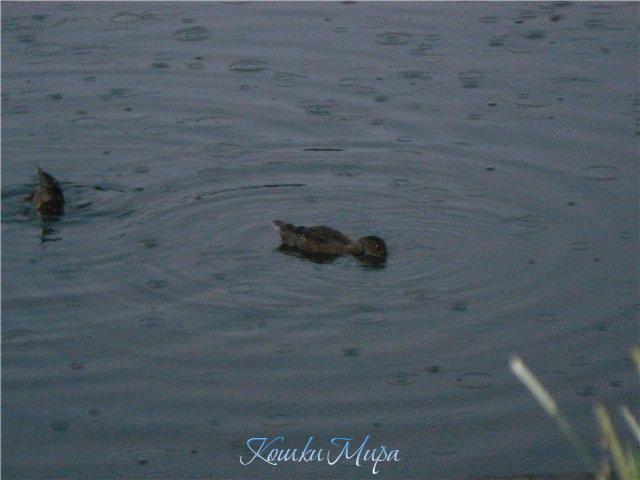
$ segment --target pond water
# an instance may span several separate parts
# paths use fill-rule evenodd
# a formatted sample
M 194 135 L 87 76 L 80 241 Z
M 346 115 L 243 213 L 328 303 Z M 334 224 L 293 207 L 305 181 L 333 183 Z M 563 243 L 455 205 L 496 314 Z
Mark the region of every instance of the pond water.
M 371 466 L 293 463 L 240 465 L 249 437 L 285 435 L 288 446 L 302 448 L 310 435 L 323 445 L 335 436 L 347 436 L 400 450 L 400 461 L 380 465 L 379 478 L 489 477 L 514 474 L 555 475 L 585 471 L 571 448 L 508 368 L 510 355 L 519 354 L 551 392 L 594 454 L 598 454 L 598 437 L 593 404 L 637 406 L 637 379 L 629 353 L 638 336 L 638 159 L 639 129 L 637 3 L 37 3 L 4 3 L 2 11 L 2 465 L 5 478 L 370 478 Z M 355 238 L 372 233 L 385 238 L 390 254 L 385 268 L 366 268 L 350 257 L 324 265 L 280 253 L 270 221 L 277 218 L 300 225 L 329 225 Z M 60 180 L 68 202 L 64 216 L 44 224 L 23 199 L 34 187 L 36 164 Z

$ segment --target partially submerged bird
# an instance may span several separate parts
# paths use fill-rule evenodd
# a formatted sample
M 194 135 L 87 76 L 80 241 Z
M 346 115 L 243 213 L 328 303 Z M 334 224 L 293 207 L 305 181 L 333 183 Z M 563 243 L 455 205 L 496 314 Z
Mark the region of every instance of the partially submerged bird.
M 271 222 L 280 235 L 282 242 L 281 248 L 299 253 L 304 256 L 317 260 L 327 260 L 346 255 L 352 255 L 366 262 L 377 264 L 384 263 L 388 255 L 385 242 L 379 236 L 365 236 L 354 242 L 348 237 L 337 230 L 323 226 L 315 226 L 311 227 L 297 226 L 277 220 Z
M 63 207 L 65 202 L 62 190 L 57 180 L 38 166 L 37 169 L 39 184 L 36 190 L 24 200 L 32 202 L 36 209 L 41 215 L 50 216 L 56 216 L 63 213 Z

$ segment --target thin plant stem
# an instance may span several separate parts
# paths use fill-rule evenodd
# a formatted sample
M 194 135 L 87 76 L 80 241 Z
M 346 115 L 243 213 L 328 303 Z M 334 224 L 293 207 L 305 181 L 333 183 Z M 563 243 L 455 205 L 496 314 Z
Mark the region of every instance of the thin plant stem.
M 620 407 L 623 417 L 627 423 L 635 437 L 640 446 L 640 427 L 637 421 L 627 406 L 623 405 Z
M 569 423 L 563 415 L 555 401 L 534 375 L 525 365 L 519 357 L 516 356 L 511 358 L 510 363 L 511 370 L 526 387 L 541 405 L 544 409 L 554 420 L 560 429 L 574 447 L 584 465 L 593 473 L 596 469 L 596 463 L 587 450 L 584 444 L 576 434 Z
M 621 446 L 610 417 L 605 407 L 599 404 L 595 408 L 596 416 L 602 432 L 602 434 L 613 457 L 615 469 L 622 480 L 632 480 L 632 474 L 626 459 L 625 454 Z

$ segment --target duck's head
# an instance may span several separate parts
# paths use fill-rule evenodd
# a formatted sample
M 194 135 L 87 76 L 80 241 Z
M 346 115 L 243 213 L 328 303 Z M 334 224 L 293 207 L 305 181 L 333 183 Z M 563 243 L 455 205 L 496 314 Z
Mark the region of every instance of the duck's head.
M 59 184 L 57 180 L 52 176 L 37 166 L 37 170 L 39 183 L 39 187 L 62 199 L 63 199 L 63 194 L 62 189 Z
M 365 261 L 373 263 L 380 263 L 385 262 L 388 255 L 387 248 L 385 242 L 379 236 L 366 236 L 361 238 L 352 246 L 352 254 L 358 257 Z

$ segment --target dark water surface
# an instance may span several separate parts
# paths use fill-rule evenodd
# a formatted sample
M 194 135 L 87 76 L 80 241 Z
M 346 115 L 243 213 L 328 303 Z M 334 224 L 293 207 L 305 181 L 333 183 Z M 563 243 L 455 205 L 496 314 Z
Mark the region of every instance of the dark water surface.
M 283 434 L 289 446 L 301 448 L 310 435 L 325 444 L 334 436 L 371 437 L 372 445 L 400 449 L 401 462 L 382 465 L 378 478 L 438 478 L 579 472 L 584 470 L 553 424 L 508 370 L 508 357 L 517 352 L 540 377 L 595 452 L 598 445 L 593 403 L 637 405 L 637 380 L 628 352 L 637 339 L 638 293 L 638 3 L 256 3 L 2 3 L 2 465 L 4 478 L 370 478 L 371 466 L 311 464 L 239 465 L 248 437 Z M 391 256 L 385 269 L 367 269 L 348 257 L 327 266 L 281 254 L 270 221 L 275 218 L 306 225 L 329 224 L 354 237 L 374 233 L 386 238 Z M 60 179 L 68 200 L 65 216 L 45 226 L 21 200 L 34 186 L 36 164 Z

